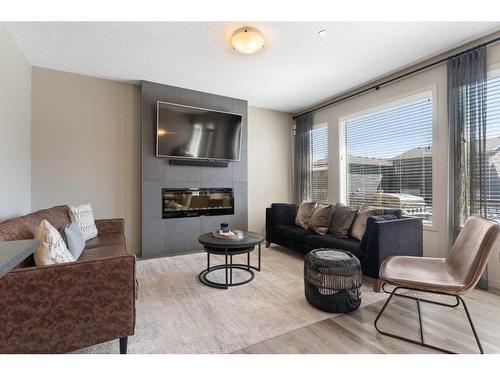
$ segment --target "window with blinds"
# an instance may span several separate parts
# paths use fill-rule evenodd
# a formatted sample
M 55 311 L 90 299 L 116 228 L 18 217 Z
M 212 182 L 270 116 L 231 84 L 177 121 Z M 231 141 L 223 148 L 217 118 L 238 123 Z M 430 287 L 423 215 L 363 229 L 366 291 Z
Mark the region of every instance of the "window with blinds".
M 486 204 L 488 217 L 496 220 L 500 220 L 500 71 L 495 71 L 488 80 L 486 91 L 487 95 L 486 100 L 486 152 L 488 165 L 487 168 L 487 200 Z
M 310 138 L 311 146 L 310 148 L 311 152 L 311 196 L 312 200 L 323 201 L 328 201 L 328 129 L 327 124 L 321 124 L 313 127 Z
M 381 208 L 401 208 L 409 215 L 421 217 L 428 223 L 432 223 L 432 149 L 433 115 L 432 94 L 428 92 L 392 104 L 357 117 L 352 117 L 340 123 L 341 190 L 342 200 L 351 206 L 358 207 L 363 204 Z

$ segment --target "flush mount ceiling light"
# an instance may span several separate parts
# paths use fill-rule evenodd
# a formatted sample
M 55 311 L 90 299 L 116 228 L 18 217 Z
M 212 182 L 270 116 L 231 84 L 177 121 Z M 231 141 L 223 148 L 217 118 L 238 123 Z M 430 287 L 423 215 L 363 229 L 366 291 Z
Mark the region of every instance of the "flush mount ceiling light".
M 327 35 L 327 31 L 323 29 L 324 30 L 320 30 L 318 33 L 319 37 L 325 37 Z
M 263 36 L 261 32 L 255 28 L 247 27 L 242 27 L 234 32 L 231 38 L 231 44 L 234 49 L 241 53 L 246 54 L 252 54 L 260 50 L 264 45 L 265 41 Z

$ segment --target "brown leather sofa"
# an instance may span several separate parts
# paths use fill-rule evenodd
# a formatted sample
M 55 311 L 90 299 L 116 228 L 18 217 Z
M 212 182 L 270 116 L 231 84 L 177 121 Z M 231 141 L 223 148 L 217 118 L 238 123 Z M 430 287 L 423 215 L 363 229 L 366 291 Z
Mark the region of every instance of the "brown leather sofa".
M 123 219 L 95 220 L 99 236 L 87 241 L 85 249 L 78 261 L 69 263 L 36 267 L 32 256 L 0 279 L 0 353 L 58 353 L 67 352 L 115 339 L 120 339 L 120 353 L 126 353 L 128 336 L 134 335 L 136 290 L 135 271 L 135 256 L 127 253 L 125 243 Z M 44 218 L 59 230 L 70 222 L 68 206 L 56 206 L 0 223 L 0 241 L 28 239 L 33 238 L 35 229 Z

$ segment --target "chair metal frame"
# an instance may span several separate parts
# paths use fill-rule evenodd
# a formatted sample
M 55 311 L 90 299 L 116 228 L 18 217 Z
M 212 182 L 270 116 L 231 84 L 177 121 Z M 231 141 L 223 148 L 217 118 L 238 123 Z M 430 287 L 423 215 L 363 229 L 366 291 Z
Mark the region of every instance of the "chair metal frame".
M 407 342 L 416 344 L 446 353 L 453 354 L 459 354 L 448 349 L 427 344 L 424 339 L 424 334 L 420 304 L 420 302 L 425 302 L 447 307 L 456 308 L 462 303 L 463 306 L 475 339 L 481 355 L 484 354 L 483 348 L 464 299 L 459 295 L 442 292 L 438 292 L 401 286 L 395 286 L 392 291 L 387 291 L 385 288 L 386 282 L 384 282 L 381 289 L 386 293 L 390 295 L 374 321 L 374 325 L 376 329 L 380 334 L 402 340 Z M 377 324 L 382 315 L 394 296 L 397 296 L 414 300 L 417 302 L 417 308 L 420 332 L 420 341 L 397 335 L 380 329 Z M 449 304 L 399 293 L 395 293 L 402 289 L 424 293 L 435 294 L 445 296 L 453 297 L 457 300 L 455 304 Z

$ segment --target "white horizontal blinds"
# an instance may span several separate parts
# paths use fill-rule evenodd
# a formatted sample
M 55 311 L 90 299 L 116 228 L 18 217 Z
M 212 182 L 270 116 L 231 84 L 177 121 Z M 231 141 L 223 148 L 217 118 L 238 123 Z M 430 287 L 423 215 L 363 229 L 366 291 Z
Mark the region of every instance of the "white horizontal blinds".
M 345 186 L 345 198 L 348 204 L 355 207 L 365 203 L 375 207 L 386 208 L 401 208 L 411 215 L 422 217 L 428 222 L 432 221 L 432 127 L 433 122 L 431 93 L 407 100 L 402 104 L 395 105 L 358 117 L 349 119 L 340 123 L 341 133 L 344 137 L 346 162 L 342 179 Z
M 322 124 L 313 127 L 310 138 L 311 142 L 311 199 L 319 201 L 328 201 L 328 129 L 327 124 Z
M 487 92 L 486 101 L 486 152 L 488 164 L 487 169 L 487 213 L 489 218 L 500 220 L 500 76 L 488 79 L 486 91 Z

